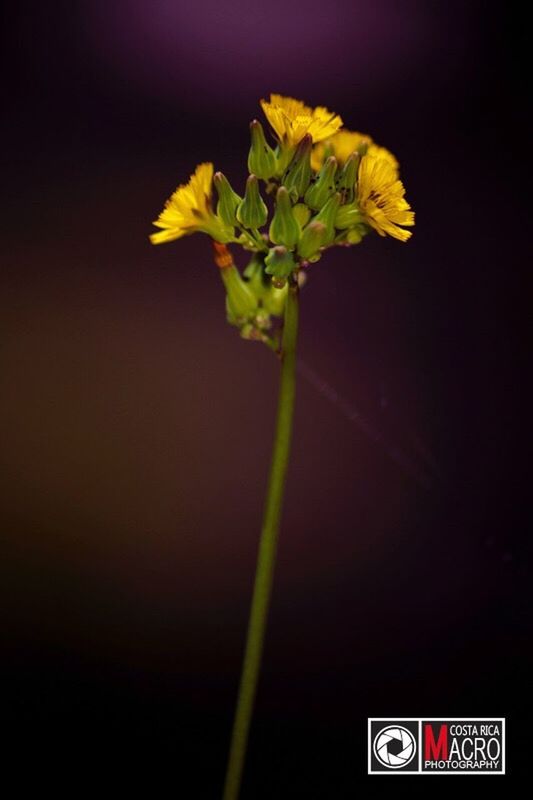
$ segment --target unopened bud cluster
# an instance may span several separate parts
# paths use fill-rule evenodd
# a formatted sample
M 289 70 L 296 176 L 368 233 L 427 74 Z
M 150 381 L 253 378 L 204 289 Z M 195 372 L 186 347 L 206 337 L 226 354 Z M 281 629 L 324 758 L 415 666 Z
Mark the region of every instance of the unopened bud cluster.
M 229 321 L 239 326 L 243 335 L 250 338 L 262 338 L 262 332 L 271 326 L 271 315 L 282 316 L 287 280 L 296 275 L 301 267 L 318 261 L 326 248 L 337 245 L 357 244 L 369 230 L 360 213 L 356 198 L 357 170 L 362 153 L 354 152 L 341 168 L 334 156 L 328 156 L 317 171 L 311 167 L 312 136 L 306 133 L 288 156 L 282 141 L 274 150 L 268 143 L 261 123 L 255 119 L 251 124 L 251 145 L 248 156 L 249 174 L 243 196 L 237 194 L 224 174 L 220 172 L 214 174 L 214 185 L 218 195 L 216 212 L 225 228 L 234 228 L 235 239 L 246 249 L 255 253 L 241 279 L 235 267 L 232 275 L 222 269 L 227 292 L 227 309 Z
M 286 148 L 281 141 L 274 150 L 268 143 L 261 123 L 255 119 L 251 124 L 251 145 L 248 156 L 249 175 L 242 198 L 236 193 L 225 176 L 219 172 L 214 175 L 214 184 L 218 194 L 217 213 L 224 227 L 233 227 L 236 239 L 243 247 L 263 256 L 266 274 L 277 279 L 278 285 L 302 265 L 318 261 L 326 248 L 335 245 L 345 245 L 358 242 L 369 230 L 360 213 L 356 198 L 357 170 L 362 153 L 354 152 L 342 167 L 333 155 L 325 159 L 319 170 L 313 170 L 311 163 L 313 139 L 310 133 L 305 134 L 294 148 Z

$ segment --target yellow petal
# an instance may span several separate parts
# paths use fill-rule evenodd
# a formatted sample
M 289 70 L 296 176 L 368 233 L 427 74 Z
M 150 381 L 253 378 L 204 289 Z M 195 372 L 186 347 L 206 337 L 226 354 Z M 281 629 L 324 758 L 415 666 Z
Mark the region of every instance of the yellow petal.
M 376 157 L 375 153 L 371 153 L 369 147 L 369 152 L 360 161 L 357 190 L 359 206 L 366 222 L 382 236 L 389 235 L 401 241 L 407 241 L 413 233 L 398 226 L 413 226 L 415 222 L 415 215 L 405 197 L 405 189 L 402 182 L 398 178 L 398 169 L 396 160 L 386 151 L 386 155 L 380 154 Z
M 187 184 L 180 185 L 166 202 L 163 210 L 154 225 L 164 230 L 154 234 L 150 237 L 152 243 L 157 244 L 173 240 L 202 229 L 213 217 L 210 204 L 212 190 L 213 164 L 208 161 L 197 166 L 195 172 L 190 178 Z
M 313 109 L 302 102 L 293 98 L 271 93 L 269 102 L 261 100 L 261 105 L 266 117 L 281 143 L 289 147 L 296 146 L 307 132 L 311 135 L 314 142 L 318 142 L 333 135 L 342 125 L 342 121 L 340 117 L 326 108 L 319 106 Z

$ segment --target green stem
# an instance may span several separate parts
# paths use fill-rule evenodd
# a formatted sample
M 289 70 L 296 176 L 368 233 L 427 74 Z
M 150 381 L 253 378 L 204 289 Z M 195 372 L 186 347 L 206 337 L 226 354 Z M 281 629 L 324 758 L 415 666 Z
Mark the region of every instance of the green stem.
M 283 497 L 290 449 L 295 393 L 295 374 L 298 321 L 298 285 L 294 280 L 289 287 L 284 320 L 281 357 L 282 362 L 277 417 L 272 458 L 263 521 L 245 651 L 229 756 L 223 800 L 237 800 L 241 783 L 249 731 L 258 681 L 271 593 Z

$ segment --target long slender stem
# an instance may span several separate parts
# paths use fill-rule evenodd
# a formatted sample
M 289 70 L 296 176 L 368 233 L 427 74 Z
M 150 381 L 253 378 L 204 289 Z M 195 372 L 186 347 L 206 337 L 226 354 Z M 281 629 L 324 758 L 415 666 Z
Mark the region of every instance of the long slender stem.
M 259 674 L 271 594 L 280 520 L 290 448 L 295 394 L 295 374 L 298 321 L 298 285 L 294 280 L 289 287 L 285 312 L 281 356 L 282 362 L 277 417 L 272 458 L 263 521 L 245 651 L 229 756 L 223 800 L 238 800 L 253 709 Z

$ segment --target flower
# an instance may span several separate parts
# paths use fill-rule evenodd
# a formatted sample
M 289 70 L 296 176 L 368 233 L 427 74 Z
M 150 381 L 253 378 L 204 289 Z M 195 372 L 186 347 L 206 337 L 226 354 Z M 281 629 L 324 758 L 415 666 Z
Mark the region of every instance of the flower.
M 157 219 L 153 224 L 162 230 L 151 235 L 150 239 L 153 244 L 158 244 L 175 240 L 189 234 L 199 231 L 207 233 L 215 240 L 225 242 L 230 241 L 233 237 L 233 231 L 222 223 L 220 219 L 213 213 L 211 206 L 213 163 L 203 163 L 197 166 L 188 183 L 178 187 L 166 203 L 165 207 Z
M 341 168 L 352 153 L 362 150 L 368 154 L 387 159 L 398 169 L 399 165 L 395 156 L 386 149 L 375 144 L 369 135 L 358 132 L 353 132 L 343 128 L 330 138 L 317 144 L 313 149 L 311 158 L 311 162 L 313 169 L 318 171 L 327 156 L 331 155 L 335 156 Z
M 367 154 L 379 159 L 386 159 L 392 166 L 397 178 L 399 175 L 399 163 L 396 157 L 387 149 L 372 142 L 368 147 Z
M 405 191 L 403 184 L 398 178 L 398 169 L 390 159 L 368 154 L 361 159 L 359 168 L 357 190 L 359 207 L 365 222 L 375 229 L 380 236 L 389 235 L 402 241 L 407 241 L 413 233 L 397 226 L 414 226 L 414 213 L 404 197 Z
M 324 107 L 319 106 L 314 109 L 306 105 L 302 101 L 276 94 L 270 94 L 270 102 L 261 99 L 261 106 L 271 126 L 275 132 L 281 144 L 290 147 L 295 147 L 307 132 L 311 134 L 314 143 L 319 142 L 333 135 L 342 125 L 342 118 Z

